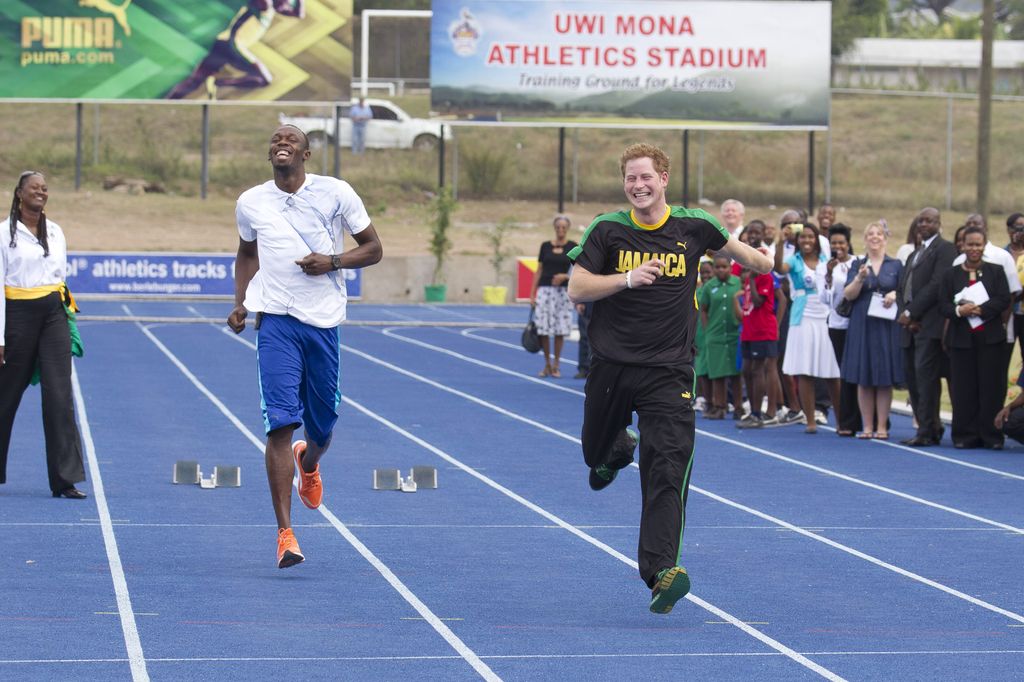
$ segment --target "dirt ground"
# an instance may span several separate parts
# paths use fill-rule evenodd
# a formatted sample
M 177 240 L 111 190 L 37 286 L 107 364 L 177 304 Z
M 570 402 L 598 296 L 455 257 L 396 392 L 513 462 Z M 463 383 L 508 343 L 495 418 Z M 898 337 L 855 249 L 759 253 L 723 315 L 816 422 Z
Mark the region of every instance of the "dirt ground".
M 80 251 L 164 251 L 235 252 L 238 242 L 234 219 L 234 200 L 215 196 L 205 199 L 155 194 L 133 195 L 116 191 L 87 190 L 79 191 L 52 186 L 47 214 L 65 229 L 71 250 Z M 552 237 L 551 222 L 557 211 L 557 201 L 460 201 L 453 217 L 452 255 L 490 255 L 492 248 L 487 236 L 490 227 L 507 218 L 516 224 L 507 237 L 509 250 L 518 255 L 535 255 L 542 241 Z M 370 213 L 385 247 L 385 256 L 396 257 L 429 254 L 429 214 L 425 200 L 417 204 L 404 200 Z M 853 227 L 855 248 L 861 251 L 863 227 L 883 216 L 882 212 L 871 209 L 838 206 L 838 220 Z M 620 205 L 572 204 L 564 207 L 574 226 L 569 238 L 578 240 L 584 228 L 596 214 L 622 208 L 624 201 Z M 889 242 L 889 252 L 893 254 L 905 238 L 907 226 L 916 209 L 912 208 L 905 211 L 884 213 L 893 232 Z M 746 219 L 760 218 L 770 222 L 776 222 L 783 208 L 773 206 L 747 207 Z M 944 234 L 949 238 L 965 216 L 953 214 L 946 216 Z M 717 215 L 717 206 L 706 206 L 707 210 Z

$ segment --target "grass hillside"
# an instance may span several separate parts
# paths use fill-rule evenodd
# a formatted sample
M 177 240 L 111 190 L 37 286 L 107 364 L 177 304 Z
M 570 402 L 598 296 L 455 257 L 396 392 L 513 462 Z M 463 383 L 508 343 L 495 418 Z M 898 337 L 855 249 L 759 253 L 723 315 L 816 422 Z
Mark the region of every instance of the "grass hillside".
M 279 112 L 328 114 L 278 103 L 262 106 L 212 105 L 208 199 L 199 201 L 201 157 L 201 109 L 193 104 L 85 105 L 83 109 L 83 189 L 72 193 L 75 168 L 75 105 L 0 103 L 0 109 L 0 175 L 11 187 L 19 171 L 30 167 L 46 172 L 54 189 L 50 215 L 75 231 L 74 248 L 137 248 L 233 250 L 237 239 L 233 223 L 233 201 L 241 191 L 270 177 L 265 151 Z M 832 105 L 832 202 L 840 207 L 840 219 L 856 228 L 884 215 L 896 229 L 892 250 L 903 240 L 900 232 L 920 206 L 945 206 L 947 102 L 943 99 L 836 95 Z M 446 182 L 456 182 L 460 204 L 456 214 L 456 253 L 487 252 L 480 229 L 509 217 L 521 225 L 511 240 L 530 253 L 550 232 L 550 220 L 557 207 L 558 129 L 457 127 L 457 145 L 447 145 Z M 783 206 L 806 206 L 808 133 L 692 131 L 690 135 L 690 201 L 696 203 L 699 188 L 715 210 L 723 198 L 738 197 L 749 205 L 748 216 L 775 220 Z M 438 183 L 438 157 L 432 152 L 373 151 L 356 158 L 343 149 L 341 174 L 358 190 L 394 254 L 426 251 L 426 204 Z M 588 222 L 595 214 L 624 204 L 616 158 L 626 144 L 643 139 L 663 146 L 674 161 L 669 200 L 681 201 L 682 131 L 589 129 L 567 130 L 566 209 L 578 224 Z M 1024 102 L 995 102 L 993 116 L 991 223 L 998 229 L 1007 213 L 1024 209 L 1024 159 L 1019 152 L 1024 133 Z M 976 117 L 976 103 L 956 99 L 953 109 L 953 209 L 944 213 L 948 233 L 973 209 Z M 168 193 L 131 196 L 102 190 L 103 179 L 110 176 L 141 178 L 162 184 Z M 823 201 L 827 134 L 815 134 L 816 202 Z M 413 115 L 425 116 L 430 102 L 425 95 L 394 100 Z M 334 162 L 326 151 L 313 157 L 307 167 L 314 172 L 330 172 Z M 702 186 L 698 188 L 698 167 L 703 168 Z M 574 188 L 580 203 L 571 203 Z

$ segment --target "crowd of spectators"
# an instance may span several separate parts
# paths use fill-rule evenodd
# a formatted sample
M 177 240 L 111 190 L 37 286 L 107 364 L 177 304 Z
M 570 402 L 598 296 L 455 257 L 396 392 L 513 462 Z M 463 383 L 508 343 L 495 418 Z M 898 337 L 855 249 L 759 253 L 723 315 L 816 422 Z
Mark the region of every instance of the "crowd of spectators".
M 1024 389 L 1005 407 L 1009 369 L 1016 341 L 1024 335 L 1024 311 L 1021 294 L 1024 277 L 1024 214 L 1014 213 L 1006 220 L 1008 242 L 993 244 L 984 216 L 968 214 L 949 241 L 943 237 L 941 213 L 931 206 L 920 210 L 908 227 L 906 241 L 890 256 L 890 228 L 883 219 L 859 229 L 838 222 L 835 207 L 823 204 L 813 221 L 800 209 L 785 210 L 776 222 L 760 219 L 746 220 L 744 204 L 731 198 L 722 204 L 719 222 L 732 234 L 776 259 L 775 273 L 759 276 L 717 257 L 703 263 L 696 304 L 701 308 L 697 354 L 699 406 L 707 419 L 723 419 L 731 412 L 737 427 L 747 429 L 801 424 L 810 435 L 832 415 L 838 436 L 887 440 L 893 389 L 907 389 L 916 431 L 902 443 L 923 448 L 940 444 L 947 432 L 941 416 L 942 379 L 946 380 L 952 413 L 949 437 L 955 448 L 1003 449 L 1006 435 L 1024 443 Z M 862 236 L 860 253 L 855 252 L 855 236 Z

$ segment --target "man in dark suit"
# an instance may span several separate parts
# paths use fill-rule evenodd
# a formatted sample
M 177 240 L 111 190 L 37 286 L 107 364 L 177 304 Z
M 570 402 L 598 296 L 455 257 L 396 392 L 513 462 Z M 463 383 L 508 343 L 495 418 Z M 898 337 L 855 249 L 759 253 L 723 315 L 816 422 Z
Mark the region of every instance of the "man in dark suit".
M 904 367 L 913 410 L 918 426 L 916 435 L 901 442 L 908 445 L 919 446 L 937 445 L 940 441 L 944 431 L 940 416 L 941 378 L 947 359 L 942 347 L 944 319 L 939 312 L 937 302 L 939 286 L 946 271 L 950 268 L 957 253 L 954 245 L 940 236 L 941 221 L 938 209 L 930 207 L 921 210 L 916 219 L 920 244 L 908 259 L 900 277 L 898 298 L 901 308 L 898 319 L 902 329 L 901 340 L 904 356 Z

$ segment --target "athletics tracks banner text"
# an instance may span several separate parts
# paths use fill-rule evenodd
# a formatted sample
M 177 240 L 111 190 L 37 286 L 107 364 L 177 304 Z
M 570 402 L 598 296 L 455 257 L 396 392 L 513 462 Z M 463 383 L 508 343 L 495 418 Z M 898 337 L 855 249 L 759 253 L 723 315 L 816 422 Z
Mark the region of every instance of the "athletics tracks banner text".
M 0 7 L 0 98 L 129 99 L 200 99 L 337 101 L 349 96 L 352 64 L 351 43 L 352 0 L 32 0 L 3 0 Z
M 164 253 L 124 253 L 70 252 L 68 258 L 68 286 L 74 295 L 149 296 L 234 296 L 234 254 Z M 361 270 L 342 270 L 349 299 L 361 299 Z
M 718 125 L 723 127 L 772 126 L 812 129 L 827 128 L 829 112 L 831 2 L 718 1 L 672 2 L 648 0 L 434 0 L 431 28 L 431 107 L 440 113 L 479 120 L 525 121 L 570 121 L 605 124 L 657 123 Z

